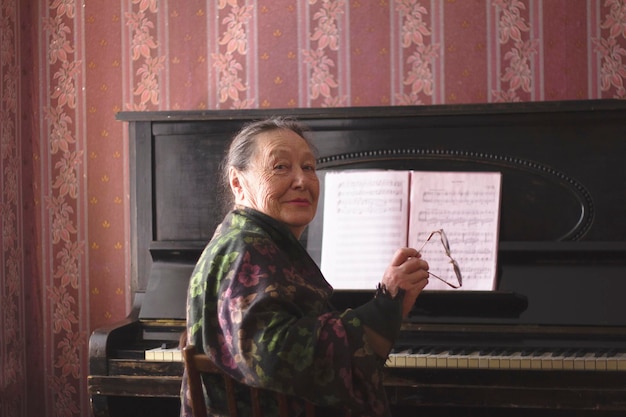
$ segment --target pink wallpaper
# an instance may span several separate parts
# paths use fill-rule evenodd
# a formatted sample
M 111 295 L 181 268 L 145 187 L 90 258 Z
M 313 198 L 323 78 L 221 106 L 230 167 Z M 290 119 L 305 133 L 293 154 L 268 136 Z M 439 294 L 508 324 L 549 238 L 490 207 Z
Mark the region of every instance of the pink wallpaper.
M 0 0 L 0 231 L 2 237 L 0 255 L 0 416 L 82 416 L 90 414 L 86 390 L 88 337 L 93 329 L 123 319 L 129 312 L 132 290 L 130 279 L 127 127 L 114 119 L 119 110 L 209 109 L 451 104 L 508 101 L 535 101 L 626 97 L 626 5 L 624 0 L 190 0 L 182 2 L 162 0 Z

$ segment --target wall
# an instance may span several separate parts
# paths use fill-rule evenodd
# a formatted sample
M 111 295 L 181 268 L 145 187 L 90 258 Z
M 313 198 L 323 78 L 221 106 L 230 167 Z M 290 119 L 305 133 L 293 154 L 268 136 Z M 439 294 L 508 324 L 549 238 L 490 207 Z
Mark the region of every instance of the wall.
M 533 101 L 608 98 L 625 98 L 626 8 L 623 0 L 181 0 L 0 0 L 0 113 L 1 139 L 0 178 L 0 304 L 0 416 L 78 416 L 90 414 L 86 386 L 89 335 L 93 329 L 120 320 L 128 314 L 131 301 L 129 274 L 128 162 L 126 125 L 114 119 L 119 110 L 207 109 L 446 104 L 507 101 Z

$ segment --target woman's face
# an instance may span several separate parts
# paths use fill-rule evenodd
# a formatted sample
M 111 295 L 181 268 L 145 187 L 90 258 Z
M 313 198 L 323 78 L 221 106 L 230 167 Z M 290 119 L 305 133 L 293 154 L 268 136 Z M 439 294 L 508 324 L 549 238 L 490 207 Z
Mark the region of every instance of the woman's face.
M 256 148 L 249 168 L 244 173 L 231 168 L 229 175 L 231 187 L 235 195 L 235 203 L 256 209 L 286 224 L 298 239 L 315 215 L 319 196 L 319 181 L 315 170 L 316 164 L 315 156 L 304 139 L 291 130 L 277 130 L 260 134 L 256 139 Z

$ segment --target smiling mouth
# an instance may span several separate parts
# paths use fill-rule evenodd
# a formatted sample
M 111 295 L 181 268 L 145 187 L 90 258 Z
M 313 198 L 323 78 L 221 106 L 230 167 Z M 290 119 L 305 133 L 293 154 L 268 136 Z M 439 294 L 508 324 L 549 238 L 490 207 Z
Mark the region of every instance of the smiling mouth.
M 304 199 L 295 199 L 295 200 L 288 201 L 293 204 L 301 204 L 299 205 L 307 204 L 307 205 L 311 203 L 308 200 Z

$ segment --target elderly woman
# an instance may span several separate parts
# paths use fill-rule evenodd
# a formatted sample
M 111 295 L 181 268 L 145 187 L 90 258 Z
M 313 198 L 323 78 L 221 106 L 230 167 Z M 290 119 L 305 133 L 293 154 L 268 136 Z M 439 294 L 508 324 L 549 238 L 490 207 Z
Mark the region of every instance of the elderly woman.
M 301 399 L 305 399 L 324 409 L 324 417 L 350 410 L 353 416 L 388 416 L 389 409 L 383 384 L 383 365 L 399 332 L 401 322 L 428 281 L 428 265 L 414 248 L 399 248 L 384 272 L 374 298 L 362 306 L 344 311 L 335 311 L 329 301 L 333 290 L 298 239 L 315 215 L 319 196 L 319 183 L 316 171 L 316 156 L 312 145 L 304 136 L 302 126 L 290 118 L 273 118 L 247 125 L 233 140 L 223 165 L 223 174 L 234 199 L 234 208 L 226 216 L 202 254 L 191 277 L 189 289 L 187 327 L 188 341 L 206 352 L 220 368 L 239 382 L 289 394 L 293 415 L 302 409 Z M 219 415 L 224 412 L 223 394 L 216 386 L 207 388 L 207 401 L 213 413 Z M 183 414 L 189 411 L 187 396 L 183 387 Z M 246 401 L 240 401 L 241 415 L 246 415 Z

